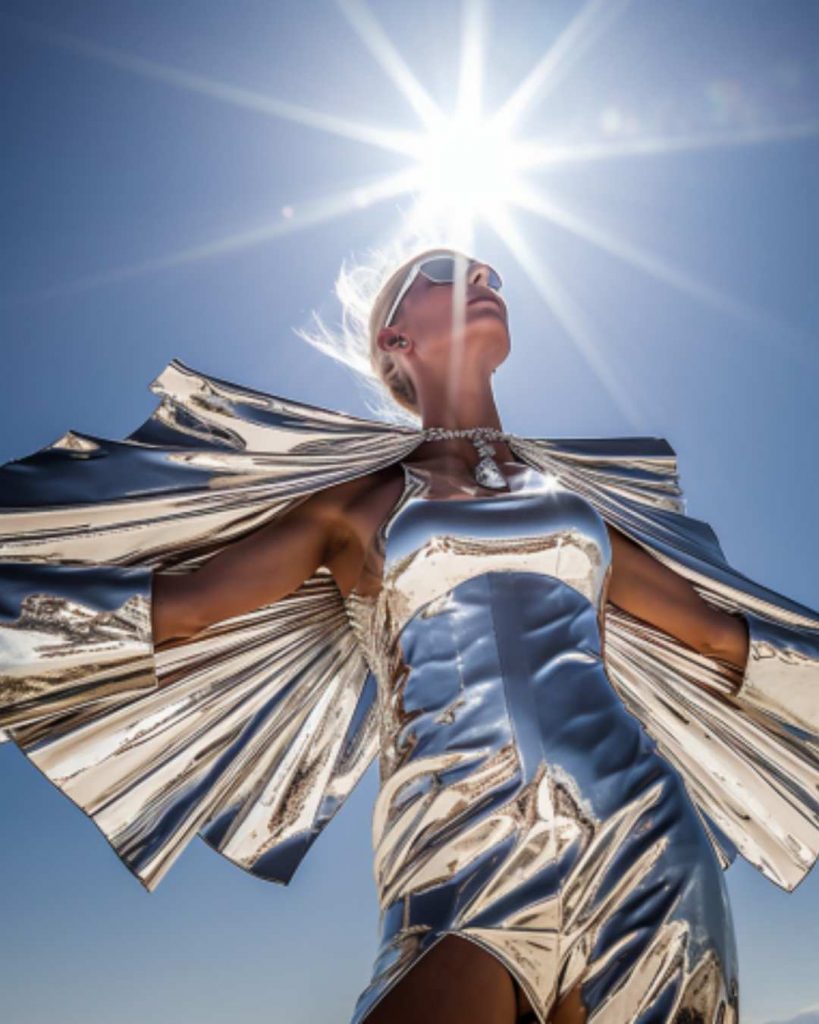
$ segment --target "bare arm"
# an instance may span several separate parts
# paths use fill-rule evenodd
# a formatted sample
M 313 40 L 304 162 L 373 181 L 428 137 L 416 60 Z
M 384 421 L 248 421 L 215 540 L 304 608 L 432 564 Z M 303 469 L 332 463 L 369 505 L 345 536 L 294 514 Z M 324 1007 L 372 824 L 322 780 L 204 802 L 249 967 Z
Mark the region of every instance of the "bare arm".
M 251 611 L 277 600 L 294 591 L 324 563 L 335 543 L 340 521 L 340 504 L 325 492 L 319 492 L 276 520 L 229 544 L 197 569 L 184 574 L 155 571 L 152 582 L 152 626 L 155 647 L 170 639 L 187 637 L 218 621 Z
M 629 613 L 670 634 L 698 652 L 723 660 L 742 669 L 746 664 L 749 643 L 747 626 L 742 618 L 714 607 L 703 598 L 689 581 L 662 563 L 618 530 L 609 526 L 609 533 L 612 545 L 612 568 L 608 599 Z

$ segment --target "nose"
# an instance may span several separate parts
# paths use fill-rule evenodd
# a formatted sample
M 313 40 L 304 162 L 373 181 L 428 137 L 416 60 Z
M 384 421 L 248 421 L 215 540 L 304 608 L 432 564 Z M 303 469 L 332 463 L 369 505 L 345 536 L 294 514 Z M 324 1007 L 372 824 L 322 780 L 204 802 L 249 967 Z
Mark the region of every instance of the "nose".
M 488 286 L 489 276 L 489 269 L 487 265 L 482 263 L 477 262 L 470 267 L 468 274 L 468 283 Z

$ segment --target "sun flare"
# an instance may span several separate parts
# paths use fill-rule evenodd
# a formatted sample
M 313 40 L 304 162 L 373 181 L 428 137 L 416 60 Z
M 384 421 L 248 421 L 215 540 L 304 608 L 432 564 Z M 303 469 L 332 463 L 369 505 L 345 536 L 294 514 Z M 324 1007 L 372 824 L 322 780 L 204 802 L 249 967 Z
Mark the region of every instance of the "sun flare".
M 543 171 L 565 183 L 574 166 L 626 159 L 657 159 L 679 153 L 807 138 L 819 134 L 816 116 L 787 123 L 717 120 L 712 127 L 659 135 L 600 96 L 599 130 L 588 138 L 538 138 L 521 127 L 536 102 L 542 104 L 629 7 L 629 0 L 586 0 L 496 110 L 484 109 L 484 62 L 488 53 L 486 0 L 462 0 L 457 89 L 449 115 L 433 98 L 364 0 L 335 0 L 346 22 L 411 108 L 416 120 L 414 128 L 386 127 L 267 95 L 17 19 L 20 28 L 43 42 L 130 73 L 266 116 L 291 122 L 401 156 L 403 168 L 312 199 L 283 201 L 279 217 L 130 265 L 115 267 L 31 295 L 36 300 L 104 285 L 241 250 L 348 215 L 383 202 L 411 201 L 390 231 L 398 249 L 404 241 L 471 251 L 477 225 L 486 226 L 499 237 L 538 293 L 544 299 L 613 401 L 631 419 L 632 412 L 613 367 L 606 364 L 604 348 L 561 282 L 559 262 L 535 252 L 517 214 L 537 218 L 742 323 L 746 329 L 775 330 L 778 346 L 786 345 L 792 356 L 805 360 L 805 337 L 748 302 L 741 302 L 660 255 L 648 251 L 572 207 L 562 187 L 560 200 L 551 193 Z
M 519 174 L 522 164 L 516 144 L 508 132 L 488 119 L 455 117 L 444 121 L 420 141 L 418 156 L 417 217 L 421 222 L 437 221 L 443 234 L 455 245 L 464 244 L 460 234 L 471 235 L 477 220 L 490 220 L 510 202 L 521 185 Z

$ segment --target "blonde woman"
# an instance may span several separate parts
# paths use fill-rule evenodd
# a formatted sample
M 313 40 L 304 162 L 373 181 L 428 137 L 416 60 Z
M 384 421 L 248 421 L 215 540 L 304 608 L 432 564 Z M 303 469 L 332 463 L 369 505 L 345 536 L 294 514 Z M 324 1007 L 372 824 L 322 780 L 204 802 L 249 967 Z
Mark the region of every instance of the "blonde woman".
M 153 385 L 163 400 L 155 414 L 124 443 L 67 435 L 48 449 L 3 468 L 1 705 L 8 736 L 96 821 L 127 866 L 151 890 L 193 834 L 257 876 L 285 882 L 376 755 L 381 783 L 373 817 L 374 873 L 381 909 L 379 946 L 372 977 L 354 1009 L 352 1024 L 542 1024 L 736 1021 L 739 1002 L 734 934 L 722 871 L 738 849 L 778 884 L 791 889 L 816 861 L 813 744 L 819 721 L 819 615 L 751 581 L 728 565 L 710 528 L 685 514 L 672 449 L 660 438 L 535 440 L 505 433 L 491 379 L 511 351 L 510 329 L 497 270 L 450 248 L 416 253 L 382 281 L 367 313 L 370 368 L 405 415 L 394 423 L 377 423 L 267 395 L 172 364 Z

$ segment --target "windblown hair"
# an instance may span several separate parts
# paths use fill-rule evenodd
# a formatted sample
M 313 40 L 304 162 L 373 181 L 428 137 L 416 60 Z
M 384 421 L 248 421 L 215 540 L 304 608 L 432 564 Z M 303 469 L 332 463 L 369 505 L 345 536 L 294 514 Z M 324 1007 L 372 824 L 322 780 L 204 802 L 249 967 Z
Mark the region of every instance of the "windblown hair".
M 341 322 L 337 329 L 329 328 L 317 312 L 313 311 L 314 330 L 296 328 L 295 333 L 301 338 L 355 372 L 366 389 L 369 407 L 378 416 L 417 427 L 419 420 L 414 387 L 390 354 L 381 350 L 377 344 L 378 333 L 410 266 L 418 259 L 447 247 L 411 248 L 407 242 L 369 251 L 364 261 L 344 260 L 336 278 L 334 290 L 342 308 Z

